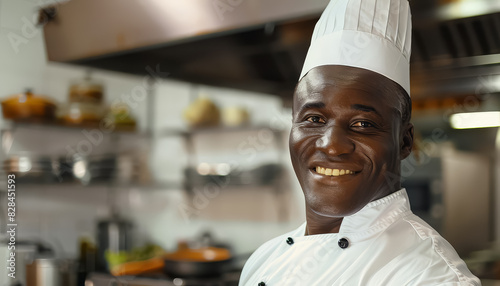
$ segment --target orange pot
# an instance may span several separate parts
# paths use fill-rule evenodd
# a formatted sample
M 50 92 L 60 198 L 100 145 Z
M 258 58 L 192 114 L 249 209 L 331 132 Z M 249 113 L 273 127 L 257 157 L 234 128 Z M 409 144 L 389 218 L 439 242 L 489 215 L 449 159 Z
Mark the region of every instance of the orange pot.
M 1 102 L 3 117 L 7 119 L 18 120 L 50 121 L 55 119 L 56 109 L 56 104 L 51 100 L 43 96 L 33 94 L 29 89 L 25 93 L 17 94 L 10 97 Z

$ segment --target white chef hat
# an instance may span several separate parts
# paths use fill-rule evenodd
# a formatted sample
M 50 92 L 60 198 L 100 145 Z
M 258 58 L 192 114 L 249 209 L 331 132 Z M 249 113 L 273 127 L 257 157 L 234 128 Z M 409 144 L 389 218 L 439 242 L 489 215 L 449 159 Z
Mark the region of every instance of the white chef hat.
M 331 0 L 315 27 L 310 45 L 299 81 L 309 71 L 315 67 L 326 65 L 342 65 L 361 68 L 376 72 L 396 82 L 410 94 L 409 62 L 411 51 L 411 15 L 408 0 Z

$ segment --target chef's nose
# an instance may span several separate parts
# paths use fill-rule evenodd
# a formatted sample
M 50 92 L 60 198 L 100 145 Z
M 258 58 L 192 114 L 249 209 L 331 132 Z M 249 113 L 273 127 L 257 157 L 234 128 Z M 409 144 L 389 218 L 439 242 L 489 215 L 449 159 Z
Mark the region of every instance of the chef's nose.
M 354 145 L 352 141 L 348 138 L 347 134 L 347 130 L 339 126 L 330 126 L 325 132 L 316 142 L 316 146 L 325 153 L 331 156 L 338 156 L 344 154 L 351 153 L 354 149 Z

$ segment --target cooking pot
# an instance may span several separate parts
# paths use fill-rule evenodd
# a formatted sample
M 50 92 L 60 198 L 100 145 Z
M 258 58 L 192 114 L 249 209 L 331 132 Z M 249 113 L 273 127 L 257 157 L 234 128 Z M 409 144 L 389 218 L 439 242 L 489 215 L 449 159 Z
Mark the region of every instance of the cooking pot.
M 24 183 L 50 183 L 57 182 L 59 170 L 59 163 L 57 159 L 42 156 L 42 157 L 23 156 L 17 155 L 13 155 L 3 161 L 3 165 L 2 166 L 5 173 L 9 173 L 16 174 L 17 181 Z
M 87 74 L 85 78 L 81 79 L 73 80 L 70 86 L 69 93 L 69 102 L 93 103 L 100 104 L 103 100 L 103 84 L 99 81 L 95 80 L 91 78 L 90 74 Z
M 2 107 L 3 117 L 7 119 L 20 120 L 47 121 L 51 121 L 55 119 L 56 109 L 56 104 L 51 100 L 43 96 L 32 93 L 28 88 L 24 93 L 14 95 L 2 101 Z
M 33 260 L 31 264 L 26 264 L 26 286 L 76 286 L 76 268 L 73 260 L 59 259 L 52 257 L 41 257 Z
M 97 229 L 97 240 L 98 244 L 97 259 L 97 266 L 99 270 L 106 271 L 110 270 L 105 258 L 105 252 L 108 250 L 114 252 L 118 252 L 124 250 L 130 250 L 132 245 L 131 236 L 133 226 L 131 222 L 113 216 L 112 218 L 104 220 L 98 222 Z

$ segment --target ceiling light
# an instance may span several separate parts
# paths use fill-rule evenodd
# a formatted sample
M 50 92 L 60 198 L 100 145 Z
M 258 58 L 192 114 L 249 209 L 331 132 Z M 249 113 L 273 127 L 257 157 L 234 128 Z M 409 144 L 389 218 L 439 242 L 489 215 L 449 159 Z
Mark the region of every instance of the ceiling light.
M 480 112 L 460 113 L 454 114 L 450 116 L 450 120 L 451 126 L 455 129 L 468 129 L 479 128 L 500 127 L 500 111 L 488 111 L 484 112 Z

